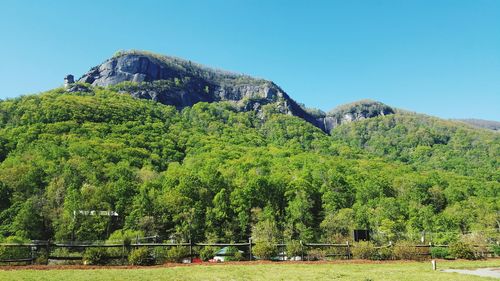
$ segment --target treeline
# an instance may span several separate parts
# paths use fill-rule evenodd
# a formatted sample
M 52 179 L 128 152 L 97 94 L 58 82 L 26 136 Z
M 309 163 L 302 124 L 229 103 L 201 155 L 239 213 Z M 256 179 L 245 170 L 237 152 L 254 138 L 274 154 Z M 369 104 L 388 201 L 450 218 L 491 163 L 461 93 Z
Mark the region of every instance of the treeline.
M 416 116 L 387 116 L 338 128 L 331 137 L 299 118 L 265 111 L 264 118 L 254 112 L 238 112 L 226 103 L 200 103 L 179 112 L 173 107 L 116 93 L 109 89 L 95 88 L 89 93 L 65 93 L 62 89 L 0 102 L 0 237 L 16 236 L 29 239 L 80 240 L 104 240 L 122 230 L 137 231 L 143 235 L 183 241 L 246 241 L 250 236 L 268 241 L 288 240 L 344 242 L 355 228 L 371 229 L 384 234 L 381 242 L 408 239 L 407 233 L 433 232 L 440 234 L 435 238 L 442 242 L 454 241 L 462 232 L 499 229 L 498 136 L 436 121 L 423 121 Z M 119 216 L 109 216 L 112 210 Z

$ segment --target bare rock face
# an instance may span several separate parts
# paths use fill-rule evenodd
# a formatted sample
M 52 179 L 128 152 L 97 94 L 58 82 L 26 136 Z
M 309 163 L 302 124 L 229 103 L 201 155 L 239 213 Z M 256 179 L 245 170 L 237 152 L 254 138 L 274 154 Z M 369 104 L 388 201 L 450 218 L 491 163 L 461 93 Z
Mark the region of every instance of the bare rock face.
M 300 117 L 312 123 L 317 126 L 321 124 L 294 101 L 278 86 L 270 81 L 254 78 L 249 76 L 212 69 L 192 62 L 177 58 L 133 51 L 117 55 L 92 69 L 77 81 L 95 86 L 115 86 L 137 98 L 151 99 L 162 103 L 180 108 L 191 106 L 198 102 L 206 102 L 229 101 L 239 105 L 241 109 L 246 111 L 253 110 L 259 111 L 263 105 L 273 103 L 279 112 Z M 128 85 L 121 82 L 137 82 L 133 85 Z
M 394 109 L 380 102 L 369 100 L 362 100 L 352 103 L 343 105 L 336 108 L 327 113 L 323 120 L 324 130 L 329 132 L 336 127 L 343 124 L 370 118 L 387 115 L 396 113 Z
M 341 124 L 388 114 L 394 113 L 393 109 L 381 103 L 370 101 L 362 101 L 337 108 L 329 113 L 318 115 L 295 102 L 281 88 L 271 81 L 259 79 L 244 75 L 213 69 L 185 60 L 177 58 L 136 51 L 130 51 L 118 54 L 92 69 L 81 77 L 75 87 L 70 87 L 69 91 L 77 91 L 81 90 L 78 85 L 90 84 L 94 86 L 114 87 L 118 91 L 129 94 L 136 98 L 149 99 L 180 108 L 191 106 L 199 102 L 209 102 L 228 101 L 234 103 L 239 110 L 246 111 L 255 111 L 262 117 L 262 107 L 268 104 L 273 105 L 273 110 L 280 113 L 297 116 L 309 122 L 324 131 L 329 133 L 332 129 Z

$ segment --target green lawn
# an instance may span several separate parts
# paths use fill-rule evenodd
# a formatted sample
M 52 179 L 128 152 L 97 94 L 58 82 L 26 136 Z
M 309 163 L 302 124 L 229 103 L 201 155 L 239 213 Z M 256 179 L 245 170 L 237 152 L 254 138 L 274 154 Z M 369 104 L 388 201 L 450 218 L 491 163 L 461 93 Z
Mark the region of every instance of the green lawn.
M 431 263 L 427 262 L 389 262 L 373 264 L 351 263 L 295 263 L 291 264 L 286 262 L 261 264 L 204 265 L 131 269 L 102 269 L 80 270 L 71 269 L 57 270 L 14 270 L 8 271 L 0 269 L 0 280 L 66 280 L 70 281 L 91 280 L 225 280 L 355 280 L 386 280 L 390 281 L 419 280 L 432 281 L 451 280 L 455 281 L 466 280 L 498 280 L 454 273 L 447 273 L 431 270 Z M 500 258 L 484 261 L 457 261 L 449 262 L 442 261 L 438 262 L 438 267 L 442 269 L 447 268 L 467 268 L 490 267 L 500 267 Z

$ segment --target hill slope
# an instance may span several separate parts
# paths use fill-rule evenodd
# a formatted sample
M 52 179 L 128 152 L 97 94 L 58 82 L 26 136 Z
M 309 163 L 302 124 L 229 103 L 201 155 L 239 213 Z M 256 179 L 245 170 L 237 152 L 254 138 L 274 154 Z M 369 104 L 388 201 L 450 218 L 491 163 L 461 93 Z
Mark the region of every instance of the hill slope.
M 389 115 L 342 125 L 336 128 L 332 137 L 300 118 L 263 109 L 264 117 L 257 112 L 236 110 L 232 102 L 199 103 L 181 110 L 149 100 L 135 99 L 112 88 L 90 87 L 84 92 L 67 93 L 64 89 L 0 102 L 0 236 L 16 235 L 31 239 L 82 240 L 106 239 L 116 230 L 134 231 L 146 235 L 158 235 L 163 239 L 174 237 L 180 240 L 213 241 L 247 240 L 253 229 L 266 225 L 274 227 L 278 239 L 299 239 L 305 241 L 345 241 L 353 228 L 369 228 L 380 234 L 375 238 L 382 242 L 406 238 L 421 231 L 434 232 L 437 240 L 446 242 L 462 232 L 497 228 L 498 196 L 498 135 L 416 116 Z M 120 217 L 84 216 L 88 210 L 116 211 Z M 435 163 L 443 158 L 443 168 Z

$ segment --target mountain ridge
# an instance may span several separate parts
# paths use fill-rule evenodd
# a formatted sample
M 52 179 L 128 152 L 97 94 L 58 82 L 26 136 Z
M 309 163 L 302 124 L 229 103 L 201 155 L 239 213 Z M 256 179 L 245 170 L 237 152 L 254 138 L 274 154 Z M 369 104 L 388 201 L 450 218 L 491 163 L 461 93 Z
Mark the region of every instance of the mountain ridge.
M 167 105 L 173 105 L 179 108 L 193 105 L 198 102 L 207 102 L 228 101 L 234 103 L 242 111 L 252 111 L 262 112 L 262 106 L 272 104 L 276 112 L 297 116 L 328 133 L 335 127 L 343 123 L 386 114 L 393 114 L 394 112 L 390 107 L 377 102 L 366 103 L 363 110 L 344 112 L 343 116 L 325 114 L 302 106 L 293 99 L 279 86 L 272 81 L 253 77 L 246 75 L 212 68 L 180 58 L 160 55 L 148 52 L 131 50 L 119 52 L 101 64 L 92 68 L 78 79 L 79 82 L 104 87 L 115 86 L 137 98 L 151 99 Z M 381 107 L 385 110 L 373 110 L 369 107 Z M 125 84 L 130 82 L 138 84 Z

